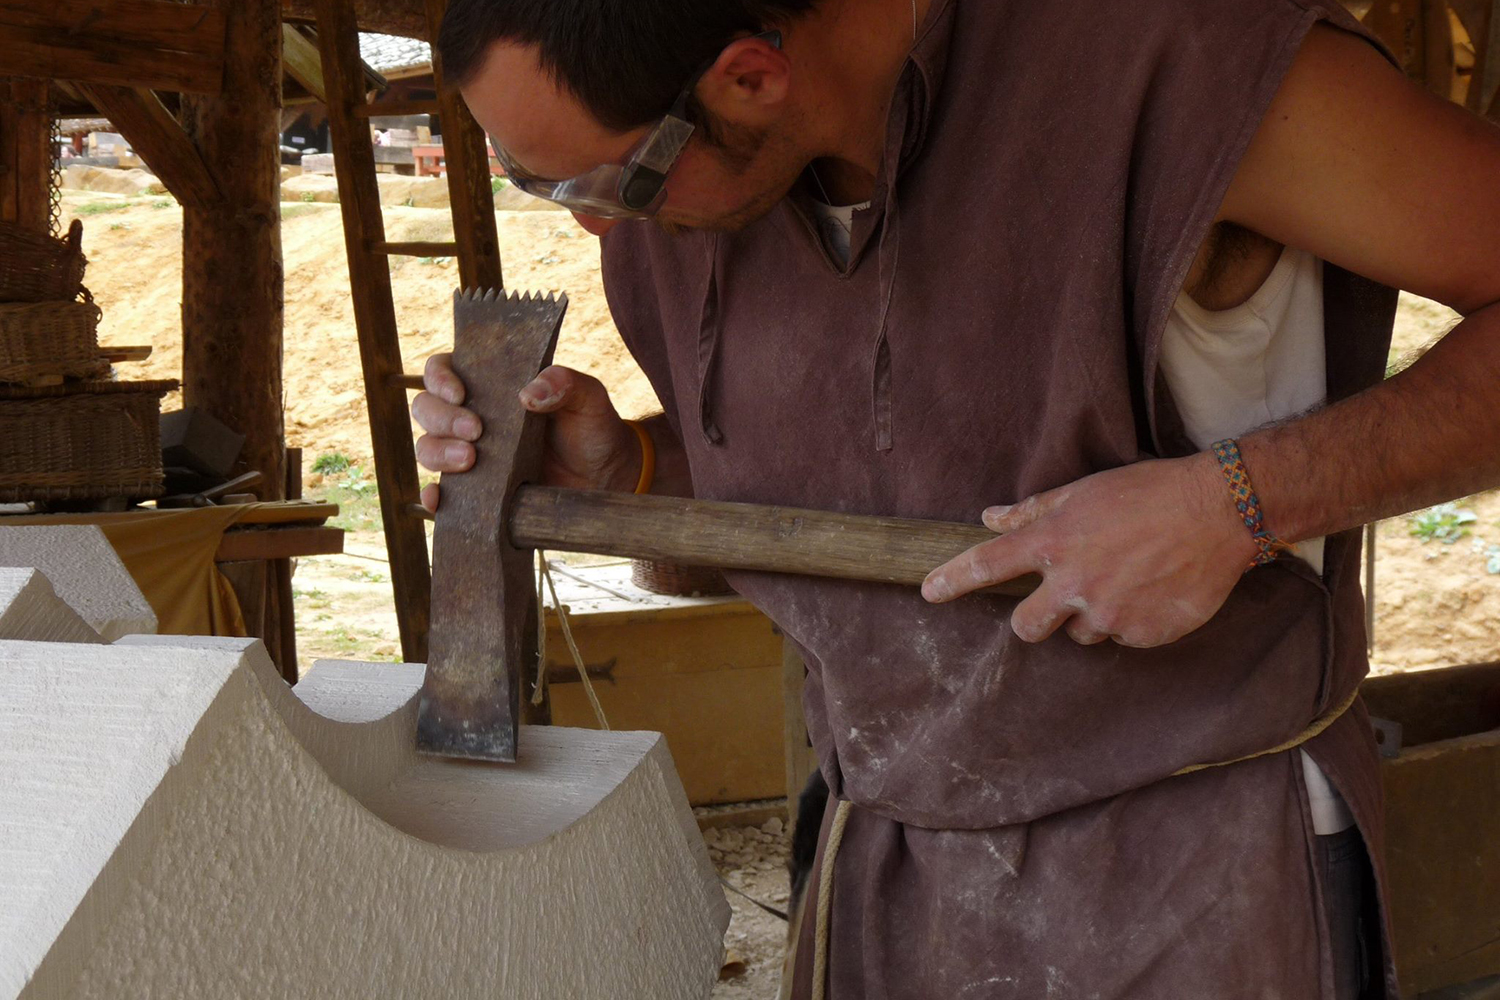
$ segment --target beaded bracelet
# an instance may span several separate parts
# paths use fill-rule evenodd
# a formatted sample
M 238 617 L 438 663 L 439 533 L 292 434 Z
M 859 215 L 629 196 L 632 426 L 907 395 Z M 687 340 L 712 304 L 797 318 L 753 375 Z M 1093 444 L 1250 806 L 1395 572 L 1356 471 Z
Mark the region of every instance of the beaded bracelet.
M 1215 443 L 1211 446 L 1233 495 L 1235 504 L 1259 551 L 1248 568 L 1252 569 L 1275 561 L 1290 546 L 1265 529 L 1260 501 L 1253 487 L 1236 439 L 1227 439 Z

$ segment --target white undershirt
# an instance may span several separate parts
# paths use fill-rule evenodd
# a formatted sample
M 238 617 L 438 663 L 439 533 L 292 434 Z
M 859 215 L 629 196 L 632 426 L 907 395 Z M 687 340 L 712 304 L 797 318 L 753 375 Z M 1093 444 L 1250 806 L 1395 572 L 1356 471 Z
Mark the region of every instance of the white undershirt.
M 1324 335 L 1322 262 L 1311 254 L 1288 247 L 1261 288 L 1243 305 L 1224 311 L 1207 311 L 1184 293 L 1179 296 L 1166 324 L 1160 364 L 1189 438 L 1200 449 L 1274 421 L 1286 419 L 1322 403 L 1326 396 L 1326 363 Z M 1346 803 L 1306 752 L 1299 750 L 1316 834 L 1336 834 L 1355 824 Z M 1300 542 L 1292 551 L 1322 573 L 1325 542 L 1320 538 Z
M 818 220 L 820 235 L 829 251 L 841 265 L 847 267 L 850 258 L 853 216 L 856 211 L 868 209 L 872 203 L 868 201 L 857 205 L 841 206 L 830 206 L 815 198 L 811 203 Z

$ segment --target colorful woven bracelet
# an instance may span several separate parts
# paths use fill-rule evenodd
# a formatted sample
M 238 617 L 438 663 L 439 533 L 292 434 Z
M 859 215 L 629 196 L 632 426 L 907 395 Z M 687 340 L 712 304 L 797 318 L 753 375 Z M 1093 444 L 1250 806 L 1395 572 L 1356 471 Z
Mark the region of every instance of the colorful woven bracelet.
M 1289 546 L 1264 528 L 1263 514 L 1259 499 L 1253 488 L 1236 439 L 1228 439 L 1214 443 L 1211 447 L 1232 492 L 1236 508 L 1250 532 L 1259 552 L 1248 568 L 1254 568 L 1275 561 Z

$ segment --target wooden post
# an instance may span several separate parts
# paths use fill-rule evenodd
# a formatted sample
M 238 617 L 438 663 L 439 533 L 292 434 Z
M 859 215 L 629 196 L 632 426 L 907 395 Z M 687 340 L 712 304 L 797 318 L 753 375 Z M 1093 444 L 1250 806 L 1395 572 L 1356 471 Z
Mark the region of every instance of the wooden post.
M 783 639 L 783 683 L 784 749 L 787 795 L 787 811 L 789 824 L 794 827 L 797 820 L 800 795 L 817 766 L 816 757 L 810 746 L 804 717 L 802 700 L 806 674 L 804 661 L 791 641 Z
M 444 79 L 440 55 L 436 44 L 448 0 L 426 0 L 434 77 L 438 90 L 442 135 L 461 283 L 462 287 L 504 290 L 486 135 L 473 118 L 457 89 Z
M 430 597 L 430 581 L 425 526 L 415 513 L 420 487 L 416 466 L 387 254 L 414 248 L 386 243 L 374 159 L 367 122 L 356 114 L 365 104 L 365 77 L 359 58 L 354 8 L 344 0 L 317 0 L 319 42 L 329 115 L 330 143 L 334 154 L 351 284 L 350 291 L 361 357 L 383 521 L 405 661 L 426 663 Z
M 183 305 L 183 404 L 203 410 L 246 436 L 241 466 L 262 472 L 262 499 L 281 499 L 285 484 L 282 394 L 283 280 L 279 204 L 279 125 L 282 35 L 278 0 L 209 0 L 227 14 L 222 92 L 212 95 L 183 97 L 183 126 L 224 197 L 207 205 L 184 204 Z
M 50 149 L 51 122 L 47 110 L 48 82 L 44 80 L 15 78 L 0 81 L 0 219 L 18 223 L 38 233 L 49 233 L 51 221 L 51 169 L 52 153 Z

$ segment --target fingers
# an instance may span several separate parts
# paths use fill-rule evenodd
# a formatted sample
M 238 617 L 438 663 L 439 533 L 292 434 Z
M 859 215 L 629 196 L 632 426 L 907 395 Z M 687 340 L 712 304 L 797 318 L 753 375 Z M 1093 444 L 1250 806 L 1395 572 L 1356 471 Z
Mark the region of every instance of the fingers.
M 1091 625 L 1083 615 L 1075 615 L 1069 619 L 1064 627 L 1067 635 L 1080 645 L 1095 645 L 1105 642 L 1113 637 Z
M 1030 596 L 1023 600 L 1012 613 L 1011 623 L 1014 634 L 1024 642 L 1039 643 L 1053 636 L 1059 628 L 1072 619 L 1078 622 L 1078 633 L 1095 642 L 1099 641 L 1085 623 L 1087 607 L 1082 601 L 1063 597 L 1058 586 L 1044 579 L 1044 583 Z
M 584 414 L 613 414 L 613 406 L 609 398 L 608 391 L 598 379 L 571 369 L 554 365 L 545 369 L 520 392 L 520 401 L 527 410 L 536 413 L 556 413 L 562 411 Z
M 448 402 L 430 391 L 420 393 L 412 400 L 411 411 L 414 419 L 428 434 L 441 438 L 452 438 L 468 442 L 476 441 L 482 435 L 482 424 L 477 415 L 462 407 Z
M 983 512 L 981 518 L 985 526 L 998 533 L 1009 533 L 1018 531 L 1034 523 L 1054 510 L 1066 499 L 1066 487 L 1033 496 L 1013 505 L 1001 505 L 988 508 Z
M 456 406 L 463 403 L 466 393 L 464 385 L 453 370 L 451 361 L 452 355 L 448 353 L 441 353 L 429 357 L 424 368 L 424 384 L 426 389 L 444 401 Z
M 922 596 L 931 603 L 944 603 L 981 589 L 1018 578 L 1041 568 L 1025 541 L 1015 536 L 1008 536 L 981 543 L 932 571 L 922 585 Z
M 420 496 L 420 502 L 430 513 L 436 513 L 439 502 L 439 485 L 436 483 L 431 483 L 421 489 Z
M 476 455 L 474 446 L 467 442 L 450 438 L 443 438 L 432 435 L 424 435 L 416 441 L 416 456 L 419 464 L 430 471 L 442 473 L 458 473 L 466 471 L 473 466 Z

